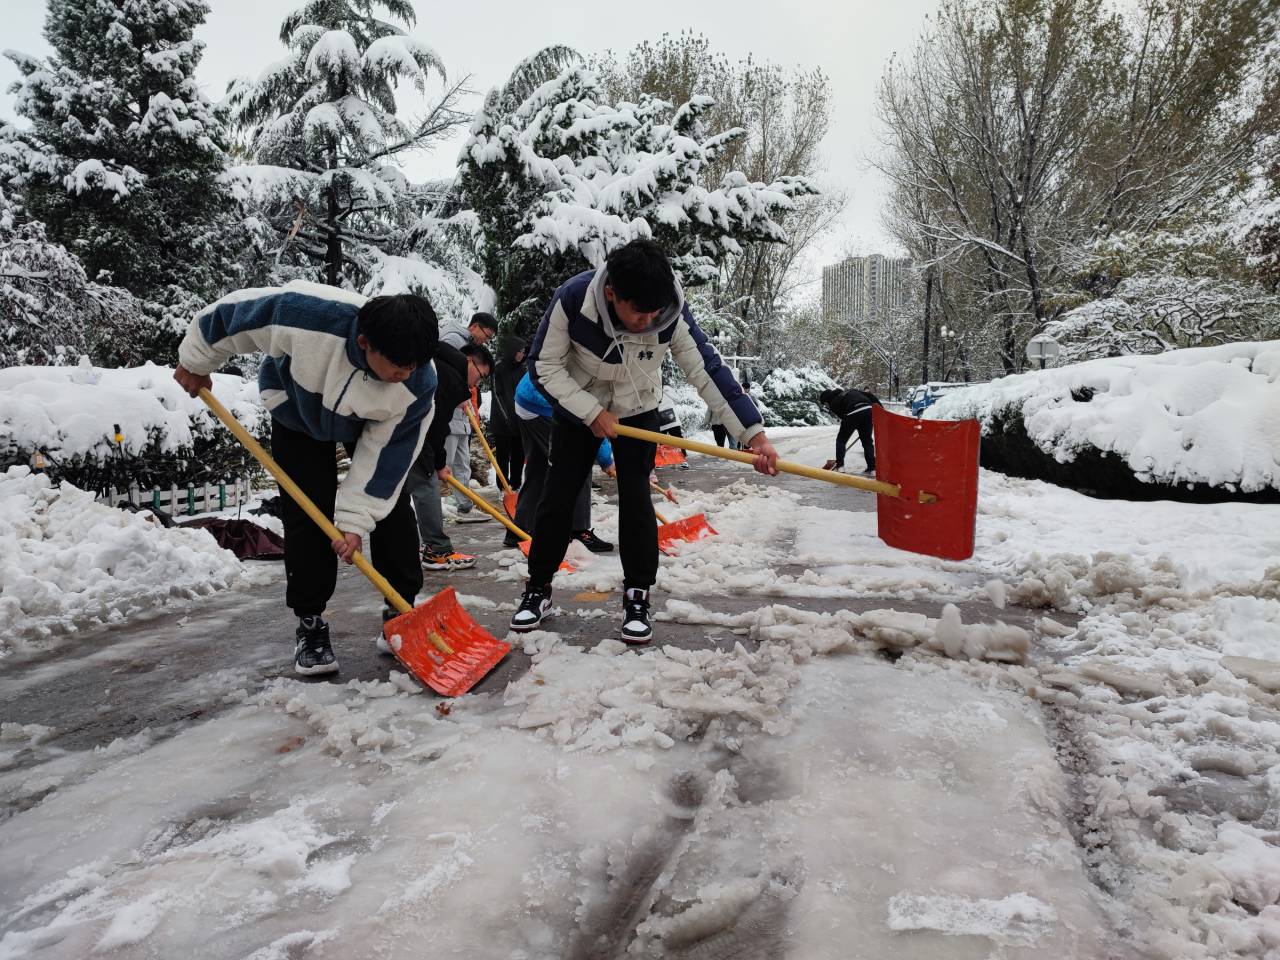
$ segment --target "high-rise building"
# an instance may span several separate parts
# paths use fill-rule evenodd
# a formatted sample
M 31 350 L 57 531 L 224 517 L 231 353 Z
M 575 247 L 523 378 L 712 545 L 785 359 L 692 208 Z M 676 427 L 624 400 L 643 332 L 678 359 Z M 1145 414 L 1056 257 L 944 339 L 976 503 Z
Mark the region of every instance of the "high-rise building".
M 911 278 L 911 261 L 907 258 L 892 258 L 876 254 L 866 257 L 851 257 L 837 264 L 823 267 L 822 309 L 824 320 L 854 321 L 887 317 L 890 311 L 904 303 Z

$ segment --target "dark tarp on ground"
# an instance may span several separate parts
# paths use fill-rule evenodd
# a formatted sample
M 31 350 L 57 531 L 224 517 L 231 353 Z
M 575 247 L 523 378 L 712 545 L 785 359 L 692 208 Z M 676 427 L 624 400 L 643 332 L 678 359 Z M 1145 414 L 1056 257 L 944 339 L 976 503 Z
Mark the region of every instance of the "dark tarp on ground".
M 223 548 L 233 551 L 239 559 L 283 559 L 284 554 L 282 537 L 248 520 L 216 517 L 207 517 L 184 522 L 180 526 L 204 528 L 209 531 Z

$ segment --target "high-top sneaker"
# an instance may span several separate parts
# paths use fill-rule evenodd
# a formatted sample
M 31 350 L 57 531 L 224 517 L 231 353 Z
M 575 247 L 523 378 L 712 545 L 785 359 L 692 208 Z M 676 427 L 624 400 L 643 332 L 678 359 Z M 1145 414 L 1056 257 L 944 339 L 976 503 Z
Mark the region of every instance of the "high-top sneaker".
M 613 552 L 614 544 L 603 540 L 594 534 L 593 530 L 589 529 L 586 530 L 577 531 L 572 534 L 573 539 L 585 545 L 588 551 L 595 553 Z
M 652 628 L 649 616 L 649 590 L 641 588 L 625 588 L 623 601 L 624 611 L 621 639 L 628 644 L 641 645 L 649 643 L 652 637 Z
M 510 629 L 516 632 L 527 632 L 537 627 L 543 619 L 550 616 L 552 606 L 550 586 L 542 587 L 527 586 L 520 603 L 510 622 Z
M 296 633 L 295 662 L 295 672 L 300 675 L 309 676 L 325 675 L 338 672 L 339 666 L 331 646 L 329 635 L 329 626 L 319 614 L 300 618 Z

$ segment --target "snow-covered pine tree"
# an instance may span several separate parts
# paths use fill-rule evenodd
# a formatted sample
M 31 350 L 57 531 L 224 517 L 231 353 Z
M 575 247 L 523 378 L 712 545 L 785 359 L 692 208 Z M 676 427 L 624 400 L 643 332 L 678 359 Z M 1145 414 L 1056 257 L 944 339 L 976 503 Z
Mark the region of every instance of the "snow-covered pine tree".
M 390 19 L 412 27 L 416 16 L 409 0 L 313 0 L 285 18 L 279 34 L 290 54 L 255 79 L 234 81 L 227 94 L 233 120 L 240 126 L 254 164 L 231 168 L 225 176 L 238 200 L 257 206 L 269 231 L 262 246 L 273 262 L 274 279 L 293 274 L 312 276 L 330 284 L 359 287 L 369 281 L 386 255 L 401 253 L 406 230 L 423 208 L 438 200 L 438 192 L 410 185 L 396 163 L 404 152 L 428 147 L 470 118 L 455 108 L 464 85 L 457 82 L 428 104 L 424 118 L 410 126 L 398 117 L 397 84 L 406 80 L 424 97 L 433 73 L 447 84 L 444 66 L 436 52 L 375 12 L 380 7 Z
M 573 273 L 599 263 L 613 249 L 638 236 L 652 236 L 668 250 L 684 284 L 692 286 L 715 278 L 719 261 L 746 240 L 786 241 L 773 215 L 793 207 L 793 197 L 817 192 L 804 178 L 783 178 L 773 184 L 751 183 L 741 172 L 729 171 L 715 187 L 703 183 L 703 173 L 715 156 L 744 132 L 736 128 L 708 136 L 699 119 L 713 102 L 698 95 L 680 107 L 646 96 L 638 103 L 606 104 L 594 73 L 574 66 L 537 88 L 512 111 L 499 90 L 490 93 L 460 157 L 459 190 L 480 231 L 485 279 L 496 290 L 499 312 L 525 331 L 535 323 L 556 286 Z
M 204 0 L 49 0 L 44 34 L 54 51 L 48 62 L 16 52 L 6 53 L 24 75 L 14 86 L 16 112 L 31 122 L 30 130 L 7 132 L 27 147 L 22 164 L 6 182 L 7 189 L 19 193 L 32 218 L 45 224 L 49 239 L 68 248 L 82 261 L 89 277 L 120 285 L 140 296 L 172 304 L 189 291 L 202 298 L 219 294 L 226 282 L 219 250 L 228 203 L 214 183 L 224 164 L 219 121 L 193 78 L 204 47 L 192 37 L 209 10 Z

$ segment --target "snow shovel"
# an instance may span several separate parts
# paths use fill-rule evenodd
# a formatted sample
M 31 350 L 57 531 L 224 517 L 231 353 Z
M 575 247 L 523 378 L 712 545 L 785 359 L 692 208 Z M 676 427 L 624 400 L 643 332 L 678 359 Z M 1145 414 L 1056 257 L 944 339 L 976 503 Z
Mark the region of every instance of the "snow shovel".
M 655 510 L 655 515 L 660 524 L 658 530 L 659 548 L 665 554 L 670 552 L 669 548 L 678 540 L 693 542 L 718 534 L 707 522 L 704 514 L 700 513 L 673 522 L 666 519 L 662 514 Z
M 360 552 L 355 552 L 352 562 L 378 589 L 400 614 L 383 625 L 384 635 L 393 654 L 417 679 L 441 695 L 453 697 L 463 694 L 483 678 L 511 649 L 511 645 L 492 636 L 463 610 L 452 588 L 447 588 L 417 608 L 412 608 Z M 198 393 L 211 410 L 275 479 L 282 488 L 333 541 L 343 537 L 332 521 L 302 491 L 263 448 L 207 389 L 202 388 Z
M 498 464 L 497 460 L 485 436 L 476 411 L 469 400 L 466 404 L 466 412 L 501 485 L 504 491 L 502 497 L 503 507 L 510 518 L 514 519 L 517 505 L 518 493 L 513 490 Z
M 651 488 L 662 495 L 673 504 L 678 504 L 678 500 L 675 495 L 672 488 L 664 488 L 654 480 L 651 479 L 650 484 Z
M 804 464 L 777 460 L 778 471 L 877 493 L 878 536 L 891 547 L 945 559 L 962 560 L 973 555 L 977 497 L 980 427 L 977 421 L 931 421 L 893 414 L 876 405 L 873 409 L 873 425 L 877 454 L 878 477 L 891 479 L 869 479 L 825 470 Z M 659 444 L 669 444 L 711 456 L 752 465 L 756 457 L 748 451 L 728 450 L 706 443 L 620 425 L 617 434 Z
M 685 462 L 687 458 L 681 449 L 675 449 L 686 445 L 678 442 L 681 438 L 675 438 L 667 434 L 653 433 L 652 436 L 659 436 L 664 438 L 660 441 L 652 441 L 658 444 L 655 454 L 655 467 L 664 467 L 676 465 Z
M 501 523 L 513 534 L 520 539 L 519 549 L 527 558 L 532 538 L 529 534 L 514 524 L 512 520 L 505 517 L 490 504 L 451 475 L 447 480 L 452 487 L 462 493 L 471 500 L 475 505 Z M 563 561 L 558 569 L 565 572 L 575 572 L 575 568 L 567 561 Z

